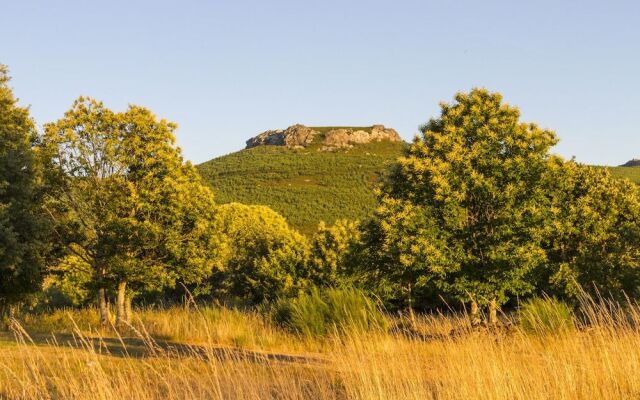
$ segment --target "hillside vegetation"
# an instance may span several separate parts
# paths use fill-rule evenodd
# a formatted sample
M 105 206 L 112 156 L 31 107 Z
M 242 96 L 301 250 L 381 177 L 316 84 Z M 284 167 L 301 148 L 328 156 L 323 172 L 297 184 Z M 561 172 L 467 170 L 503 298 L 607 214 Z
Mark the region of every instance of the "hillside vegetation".
M 619 178 L 625 178 L 630 180 L 636 183 L 640 183 L 640 167 L 630 166 L 618 166 L 616 167 L 608 167 L 608 169 L 614 177 Z
M 291 149 L 281 146 L 260 146 L 213 159 L 196 167 L 213 190 L 218 203 L 236 202 L 267 205 L 283 215 L 291 224 L 306 234 L 313 232 L 320 221 L 331 223 L 340 218 L 361 219 L 370 214 L 376 203 L 373 188 L 386 167 L 399 156 L 404 143 L 384 141 L 357 145 L 352 148 L 330 152 L 322 151 L 316 146 L 300 149 Z
M 213 159 L 197 166 L 198 170 L 213 190 L 218 203 L 238 202 L 242 203 L 267 205 L 283 215 L 291 224 L 305 234 L 313 233 L 320 221 L 331 223 L 340 218 L 360 219 L 370 214 L 376 203 L 373 189 L 378 179 L 390 163 L 398 157 L 404 144 L 384 141 L 357 145 L 353 148 L 331 152 L 318 151 L 318 146 L 302 149 L 291 149 L 281 146 L 258 146 Z M 640 167 L 620 167 L 607 167 L 614 177 L 628 179 L 640 184 Z M 316 130 L 328 130 L 336 127 L 312 127 Z

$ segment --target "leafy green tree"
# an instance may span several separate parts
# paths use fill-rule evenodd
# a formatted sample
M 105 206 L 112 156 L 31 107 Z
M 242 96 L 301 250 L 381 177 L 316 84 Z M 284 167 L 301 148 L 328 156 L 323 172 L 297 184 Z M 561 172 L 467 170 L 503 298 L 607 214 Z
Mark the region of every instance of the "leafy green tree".
M 625 296 L 637 297 L 640 293 L 640 190 L 637 185 L 627 180 L 614 179 L 606 169 L 581 165 L 572 161 L 566 162 L 556 160 L 549 172 L 549 190 L 554 194 L 547 209 L 550 215 L 544 243 L 549 259 L 540 269 L 539 285 L 541 290 L 575 301 L 584 293 L 594 297 L 603 296 L 625 301 Z
M 83 260 L 72 254 L 56 259 L 54 264 L 48 266 L 47 273 L 43 286 L 44 290 L 39 301 L 39 305 L 55 308 L 62 306 L 83 306 L 89 304 L 95 296 L 92 292 L 92 273 L 90 265 L 86 264 Z
M 477 315 L 477 306 L 489 306 L 491 320 L 495 321 L 496 308 L 511 296 L 529 293 L 534 287 L 527 278 L 530 272 L 545 261 L 545 252 L 541 245 L 545 214 L 541 207 L 547 200 L 543 176 L 547 168 L 550 147 L 557 143 L 554 133 L 520 121 L 518 109 L 503 103 L 501 95 L 482 89 L 474 89 L 468 93 L 457 93 L 454 104 L 441 104 L 441 117 L 431 120 L 421 128 L 422 132 L 398 161 L 381 191 L 377 222 L 371 225 L 378 230 L 367 236 L 388 254 L 376 268 L 377 277 L 388 274 L 403 282 L 409 292 L 431 284 L 462 302 L 471 302 L 472 314 Z
M 42 180 L 38 160 L 33 148 L 37 140 L 37 134 L 34 122 L 30 117 L 28 109 L 19 106 L 8 84 L 9 80 L 7 68 L 0 64 L 0 313 L 4 314 L 10 305 L 23 299 L 25 295 L 40 290 L 44 253 L 46 249 L 46 232 L 47 224 L 41 212 Z
M 356 274 L 366 287 L 383 299 L 389 308 L 408 308 L 413 316 L 413 307 L 424 308 L 435 307 L 443 295 L 448 300 L 452 300 L 449 294 L 442 291 L 441 287 L 437 286 L 431 269 L 433 265 L 453 269 L 455 265 L 446 250 L 445 236 L 439 229 L 435 220 L 429 216 L 428 211 L 422 207 L 403 200 L 388 198 L 380 198 L 380 203 L 373 217 L 363 225 L 362 244 L 359 251 Z
M 274 300 L 280 297 L 292 297 L 302 292 L 308 283 L 310 278 L 307 266 L 309 254 L 309 245 L 306 238 L 290 227 L 283 217 L 266 206 L 252 206 L 235 203 L 218 206 L 215 219 L 216 231 L 225 239 L 218 260 L 218 272 L 213 276 L 214 288 L 218 294 L 239 298 L 254 303 Z
M 359 224 L 353 221 L 345 220 L 337 220 L 333 226 L 327 226 L 322 220 L 312 239 L 310 260 L 309 261 L 313 280 L 317 285 L 326 286 L 352 285 L 354 266 L 357 262 L 358 252 L 361 242 L 361 234 Z
M 49 178 L 60 189 L 48 199 L 47 207 L 55 220 L 58 236 L 68 253 L 75 256 L 90 268 L 94 287 L 98 293 L 102 323 L 108 323 L 107 290 L 117 287 L 117 322 L 126 321 L 127 285 L 140 289 L 158 289 L 172 285 L 179 279 L 189 282 L 201 280 L 210 274 L 213 263 L 210 257 L 215 241 L 211 227 L 214 207 L 211 191 L 202 184 L 192 165 L 183 162 L 180 149 L 175 146 L 174 131 L 177 125 L 156 118 L 148 109 L 131 105 L 126 112 L 116 113 L 106 108 L 101 102 L 80 97 L 60 121 L 46 125 L 42 151 L 47 155 Z

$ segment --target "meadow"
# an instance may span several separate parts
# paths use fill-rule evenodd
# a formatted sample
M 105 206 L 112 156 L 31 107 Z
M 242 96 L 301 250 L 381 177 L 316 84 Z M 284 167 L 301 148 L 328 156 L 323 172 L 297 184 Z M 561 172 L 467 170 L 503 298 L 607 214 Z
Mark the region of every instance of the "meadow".
M 640 368 L 640 307 L 634 304 L 618 305 L 613 303 L 585 301 L 569 324 L 564 316 L 555 319 L 563 323 L 550 323 L 555 317 L 544 312 L 527 319 L 521 314 L 503 315 L 500 328 L 472 328 L 465 313 L 418 315 L 412 323 L 406 316 L 386 314 L 387 328 L 362 331 L 336 328 L 332 334 L 316 337 L 291 333 L 277 326 L 263 313 L 236 310 L 220 307 L 179 307 L 164 309 L 137 309 L 132 326 L 118 334 L 115 330 L 96 330 L 98 315 L 94 309 L 60 310 L 51 313 L 26 315 L 13 321 L 11 334 L 4 333 L 0 345 L 0 398 L 23 399 L 360 399 L 603 399 L 636 398 L 640 395 L 640 382 L 636 373 Z

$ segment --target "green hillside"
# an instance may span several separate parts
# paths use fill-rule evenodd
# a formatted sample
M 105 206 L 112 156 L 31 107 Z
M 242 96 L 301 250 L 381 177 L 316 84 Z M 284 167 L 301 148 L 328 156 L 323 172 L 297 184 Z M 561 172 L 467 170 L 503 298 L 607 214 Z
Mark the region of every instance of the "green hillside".
M 320 220 L 331 223 L 340 218 L 358 219 L 369 215 L 375 206 L 374 185 L 389 163 L 399 156 L 404 143 L 384 141 L 357 145 L 350 149 L 329 152 L 319 151 L 317 146 L 300 149 L 291 149 L 280 146 L 260 146 L 213 159 L 196 167 L 213 189 L 218 203 L 236 202 L 267 205 L 284 215 L 291 224 L 306 234 L 314 232 Z
M 629 167 L 619 166 L 617 167 L 607 167 L 613 176 L 620 178 L 626 178 L 636 183 L 640 183 L 640 167 Z
M 375 205 L 373 187 L 390 162 L 397 158 L 404 144 L 385 141 L 357 145 L 350 149 L 330 152 L 317 150 L 319 145 L 300 149 L 291 149 L 281 146 L 261 146 L 243 150 L 211 160 L 196 167 L 213 189 L 218 203 L 236 202 L 267 205 L 284 215 L 291 224 L 307 235 L 314 232 L 320 220 L 331 223 L 340 218 L 359 219 L 369 215 Z M 640 184 L 640 167 L 607 167 L 615 177 L 625 178 Z

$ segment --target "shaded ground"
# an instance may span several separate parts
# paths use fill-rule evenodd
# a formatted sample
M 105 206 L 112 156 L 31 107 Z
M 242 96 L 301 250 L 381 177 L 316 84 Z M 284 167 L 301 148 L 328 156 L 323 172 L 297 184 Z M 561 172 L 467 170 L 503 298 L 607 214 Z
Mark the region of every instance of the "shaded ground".
M 9 332 L 0 332 L 0 347 L 4 345 L 12 345 L 19 341 L 29 344 L 46 347 L 53 346 L 87 350 L 93 349 L 96 353 L 118 357 L 146 358 L 151 357 L 173 357 L 177 358 L 194 357 L 205 360 L 214 359 L 221 361 L 246 361 L 258 363 L 275 362 L 313 364 L 322 364 L 327 361 L 318 355 L 297 355 L 256 351 L 230 347 L 210 345 L 195 345 L 165 340 L 144 340 L 139 338 L 127 337 L 119 338 L 78 336 L 69 334 L 31 334 L 27 337 L 20 338 Z

